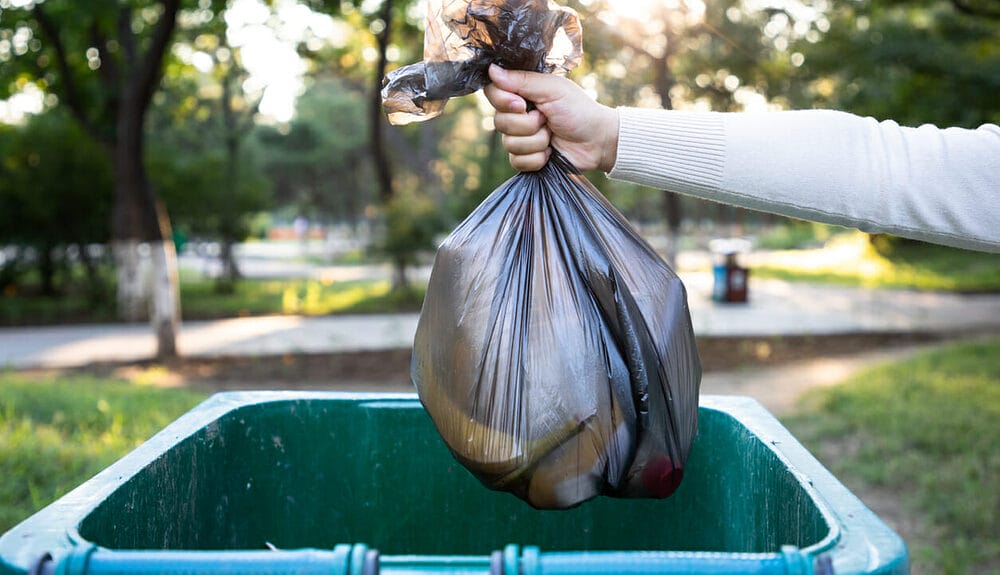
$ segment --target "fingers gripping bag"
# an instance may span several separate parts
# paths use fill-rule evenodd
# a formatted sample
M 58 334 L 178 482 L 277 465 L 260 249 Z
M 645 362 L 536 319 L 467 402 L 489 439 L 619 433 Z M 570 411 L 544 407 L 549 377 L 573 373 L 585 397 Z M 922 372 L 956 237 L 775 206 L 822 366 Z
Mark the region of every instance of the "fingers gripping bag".
M 591 183 L 556 150 L 541 172 L 517 174 L 488 197 L 439 247 L 415 338 L 411 374 L 422 402 L 452 454 L 489 488 L 509 491 L 538 509 L 570 508 L 596 496 L 664 498 L 677 490 L 696 429 L 701 370 L 684 287 L 679 278 Z M 580 61 L 580 27 L 576 14 L 551 2 L 515 0 L 435 0 L 430 2 L 423 63 L 402 68 L 389 76 L 382 96 L 392 123 L 420 121 L 441 113 L 448 98 L 477 90 L 487 82 L 488 64 L 542 72 L 568 71 Z

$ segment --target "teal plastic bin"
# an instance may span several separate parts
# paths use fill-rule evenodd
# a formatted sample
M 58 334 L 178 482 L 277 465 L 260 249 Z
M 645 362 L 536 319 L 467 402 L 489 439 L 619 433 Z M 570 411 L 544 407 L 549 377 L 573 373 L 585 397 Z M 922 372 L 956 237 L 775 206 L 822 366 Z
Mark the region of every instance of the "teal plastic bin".
M 699 430 L 680 490 L 666 501 L 599 498 L 569 511 L 536 511 L 509 494 L 488 491 L 451 457 L 415 395 L 276 393 L 225 393 L 212 397 L 104 471 L 0 537 L 0 574 L 55 573 L 60 575 L 285 573 L 342 575 L 444 573 L 525 575 L 575 573 L 825 574 L 908 574 L 907 550 L 902 540 L 812 457 L 769 413 L 751 399 L 703 396 Z

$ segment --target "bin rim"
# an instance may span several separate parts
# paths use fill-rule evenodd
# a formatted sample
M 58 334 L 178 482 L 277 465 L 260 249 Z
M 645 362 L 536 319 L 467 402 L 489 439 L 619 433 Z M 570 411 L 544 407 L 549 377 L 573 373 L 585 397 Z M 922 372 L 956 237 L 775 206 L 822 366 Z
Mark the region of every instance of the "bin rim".
M 75 548 L 94 545 L 79 533 L 78 526 L 94 508 L 129 480 L 169 450 L 205 428 L 211 434 L 212 424 L 228 413 L 254 405 L 315 400 L 332 400 L 410 408 L 421 404 L 416 393 L 349 392 L 324 391 L 236 391 L 216 393 L 154 435 L 148 440 L 91 478 L 25 520 L 0 537 L 0 574 L 26 572 L 31 564 L 47 551 L 56 562 Z M 825 554 L 832 555 L 837 572 L 862 572 L 838 567 L 843 562 L 847 568 L 866 563 L 891 561 L 888 570 L 877 573 L 907 573 L 908 565 L 905 543 L 862 502 L 842 484 L 768 411 L 756 400 L 745 396 L 701 395 L 699 407 L 729 416 L 755 435 L 781 462 L 810 497 L 830 530 L 821 540 L 800 549 L 801 553 L 815 558 Z M 834 549 L 845 540 L 845 534 L 852 538 L 863 537 L 858 531 L 872 531 L 880 547 L 869 545 L 870 558 L 845 558 Z M 901 551 L 902 560 L 891 560 L 892 555 L 878 552 L 883 548 Z M 738 555 L 764 555 L 768 553 L 738 553 Z M 835 510 L 832 499 L 839 505 Z

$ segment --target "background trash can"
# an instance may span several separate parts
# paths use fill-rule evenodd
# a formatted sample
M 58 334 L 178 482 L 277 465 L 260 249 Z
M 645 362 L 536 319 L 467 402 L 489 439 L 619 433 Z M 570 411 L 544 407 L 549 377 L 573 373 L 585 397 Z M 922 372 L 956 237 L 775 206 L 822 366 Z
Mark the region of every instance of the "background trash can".
M 829 473 L 762 406 L 746 398 L 702 397 L 699 433 L 691 451 L 684 481 L 674 496 L 664 500 L 595 499 L 569 511 L 537 511 L 509 494 L 486 490 L 449 453 L 415 395 L 261 392 L 220 394 L 206 401 L 112 466 L 0 537 L 0 574 L 221 573 L 384 574 L 403 573 L 529 574 L 552 573 L 741 573 L 798 575 L 908 574 L 907 550 L 902 540 Z
M 710 249 L 715 256 L 713 267 L 713 290 L 712 299 L 717 302 L 736 303 L 748 303 L 748 289 L 749 269 L 739 263 L 739 255 L 750 251 L 752 246 L 749 241 L 741 239 L 719 239 L 710 241 Z

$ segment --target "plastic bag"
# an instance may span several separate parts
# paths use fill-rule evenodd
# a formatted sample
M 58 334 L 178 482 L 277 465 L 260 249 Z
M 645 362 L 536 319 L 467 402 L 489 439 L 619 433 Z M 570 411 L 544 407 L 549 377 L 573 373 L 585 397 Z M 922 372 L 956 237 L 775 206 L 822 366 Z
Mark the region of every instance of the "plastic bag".
M 582 59 L 582 32 L 577 12 L 546 0 L 430 0 L 427 4 L 428 11 L 425 32 L 424 61 L 398 69 L 388 74 L 382 93 L 384 107 L 392 124 L 401 125 L 430 119 L 440 115 L 449 98 L 474 93 L 489 82 L 487 71 L 492 62 L 508 69 L 526 70 L 549 73 L 564 73 L 576 67 Z
M 411 375 L 421 400 L 453 455 L 489 488 L 509 491 L 538 508 L 569 508 L 600 494 L 624 497 L 667 497 L 678 487 L 697 426 L 697 408 L 701 371 L 683 283 L 639 236 L 622 216 L 557 150 L 540 172 L 519 174 L 497 189 L 451 235 L 438 250 L 415 339 Z M 405 121 L 410 113 L 438 114 L 447 95 L 460 95 L 485 81 L 486 53 L 517 57 L 518 46 L 501 41 L 502 49 L 494 49 L 500 32 L 517 30 L 528 54 L 515 59 L 534 66 L 552 55 L 554 23 L 567 13 L 547 2 L 455 0 L 445 2 L 447 22 L 455 35 L 467 31 L 454 23 L 490 33 L 461 35 L 470 42 L 494 42 L 485 47 L 474 43 L 452 53 L 473 55 L 452 65 L 455 74 L 427 74 L 419 91 L 406 88 L 422 84 L 410 71 L 397 73 L 386 88 L 399 97 L 385 104 Z M 464 20 L 455 16 L 459 3 L 469 10 Z M 411 97 L 411 108 L 399 107 L 406 93 Z M 569 26 L 579 39 L 579 22 Z M 428 36 L 437 36 L 430 22 Z
M 415 339 L 412 376 L 422 401 L 454 456 L 490 488 L 510 491 L 538 508 L 569 508 L 600 494 L 628 497 L 666 497 L 678 487 L 697 424 L 697 405 L 701 372 L 683 284 L 602 195 L 556 152 L 541 172 L 519 174 L 500 187 L 453 232 L 438 251 Z

